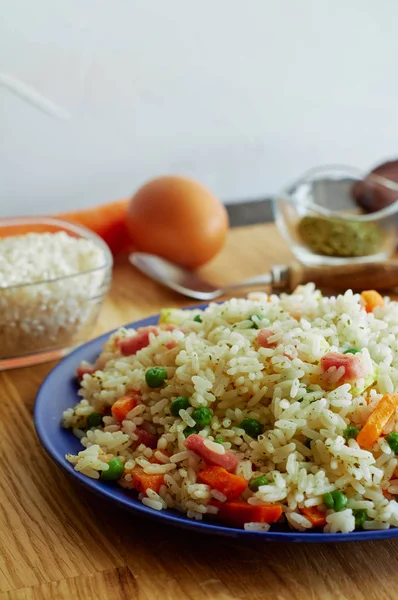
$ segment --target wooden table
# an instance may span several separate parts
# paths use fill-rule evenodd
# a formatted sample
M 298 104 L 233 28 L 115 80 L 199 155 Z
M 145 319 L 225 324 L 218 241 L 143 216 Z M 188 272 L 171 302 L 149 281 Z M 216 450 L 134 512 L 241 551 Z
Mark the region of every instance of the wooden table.
M 54 364 L 0 373 L 0 598 L 11 600 L 76 600 L 122 600 L 245 599 L 305 600 L 318 599 L 381 600 L 398 598 L 398 540 L 361 543 L 302 545 L 248 543 L 190 533 L 123 512 L 75 486 L 46 456 L 35 435 L 32 414 L 37 388 Z M 203 271 L 215 281 L 228 282 L 264 271 L 273 263 L 281 263 L 290 260 L 289 252 L 272 225 L 233 229 L 225 251 Z M 98 333 L 158 311 L 159 307 L 189 304 L 185 299 L 160 287 L 133 270 L 123 258 L 116 265 L 112 290 L 102 311 Z

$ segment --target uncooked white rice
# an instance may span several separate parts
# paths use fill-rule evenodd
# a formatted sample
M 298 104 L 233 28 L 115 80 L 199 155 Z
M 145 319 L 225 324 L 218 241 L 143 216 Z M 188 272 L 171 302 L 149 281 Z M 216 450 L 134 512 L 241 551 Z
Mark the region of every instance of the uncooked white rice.
M 282 505 L 282 519 L 288 527 L 301 531 L 313 530 L 312 510 L 324 514 L 324 532 L 349 532 L 355 530 L 357 511 L 362 511 L 362 529 L 398 527 L 398 461 L 385 436 L 398 430 L 396 415 L 388 423 L 381 437 L 370 450 L 360 446 L 355 439 L 347 439 L 347 426 L 362 428 L 385 394 L 398 391 L 398 304 L 386 298 L 384 304 L 368 314 L 361 296 L 348 291 L 337 297 L 324 297 L 310 284 L 298 288 L 292 295 L 270 296 L 260 293 L 251 294 L 248 299 L 233 299 L 221 304 L 212 304 L 204 310 L 183 311 L 175 309 L 162 310 L 158 330 L 147 335 L 147 345 L 125 357 L 120 350 L 123 344 L 139 339 L 146 332 L 123 329 L 110 336 L 90 373 L 84 375 L 79 393 L 81 402 L 63 414 L 63 426 L 76 430 L 85 449 L 76 456 L 66 456 L 75 469 L 97 479 L 112 458 L 118 457 L 125 466 L 119 483 L 128 490 L 137 487 L 136 472 L 160 475 L 161 484 L 139 496 L 144 504 L 156 510 L 174 508 L 197 520 L 212 514 L 223 520 L 224 509 L 230 501 L 222 491 L 201 481 L 205 455 L 186 448 L 193 426 L 197 428 L 203 446 L 217 462 L 232 454 L 238 462 L 235 473 L 246 483 L 263 474 L 268 479 L 255 489 L 246 488 L 240 498 L 252 512 L 267 505 Z M 131 394 L 140 402 L 121 422 L 110 416 L 112 406 L 118 398 Z M 153 366 L 166 366 L 167 380 L 157 388 L 147 387 L 145 373 Z M 323 496 L 337 491 L 344 494 L 348 504 L 340 510 L 326 507 Z M 205 406 L 212 411 L 211 423 L 197 425 L 194 410 Z M 340 364 L 326 366 L 325 360 L 334 353 L 355 367 L 353 376 Z M 240 525 L 250 531 L 268 531 L 270 524 L 251 518 Z M 87 418 L 90 413 L 101 413 L 105 427 L 87 429 Z M 180 396 L 188 399 L 189 407 L 184 406 L 175 417 L 170 411 L 172 402 Z M 263 431 L 252 436 L 243 425 L 245 418 L 257 421 Z M 158 450 L 148 449 L 148 435 Z M 353 348 L 357 353 L 342 354 Z
M 31 233 L 0 238 L 0 358 L 8 358 L 51 348 L 65 346 L 81 332 L 93 313 L 93 299 L 98 296 L 108 276 L 100 267 L 105 266 L 105 255 L 103 250 L 91 240 L 69 236 L 64 230 L 56 233 Z

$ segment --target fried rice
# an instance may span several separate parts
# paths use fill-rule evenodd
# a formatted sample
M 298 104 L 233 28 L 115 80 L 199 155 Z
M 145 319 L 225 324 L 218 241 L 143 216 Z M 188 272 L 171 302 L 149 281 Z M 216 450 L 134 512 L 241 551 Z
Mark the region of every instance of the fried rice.
M 246 299 L 234 299 L 199 310 L 163 309 L 157 326 L 137 329 L 123 328 L 110 336 L 94 365 L 83 363 L 79 369 L 81 402 L 64 412 L 62 424 L 80 438 L 83 451 L 65 456 L 75 469 L 89 477 L 115 481 L 153 510 L 175 509 L 196 520 L 211 519 L 250 530 L 268 530 L 275 521 L 297 531 L 351 532 L 357 529 L 387 529 L 398 525 L 398 465 L 393 436 L 398 429 L 395 408 L 391 409 L 375 440 L 369 438 L 370 419 L 381 413 L 387 397 L 394 404 L 398 387 L 398 304 L 387 299 L 368 311 L 364 297 L 351 291 L 336 297 L 324 297 L 311 283 L 281 296 L 253 293 Z

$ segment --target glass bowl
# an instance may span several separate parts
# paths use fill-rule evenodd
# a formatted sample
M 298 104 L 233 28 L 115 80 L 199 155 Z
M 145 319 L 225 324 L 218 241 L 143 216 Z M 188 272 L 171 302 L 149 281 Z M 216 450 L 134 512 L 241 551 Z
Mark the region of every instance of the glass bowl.
M 273 199 L 275 219 L 279 230 L 297 258 L 303 263 L 309 265 L 327 265 L 385 260 L 395 252 L 397 241 L 397 220 L 394 216 L 398 209 L 398 201 L 393 202 L 381 210 L 366 215 L 355 200 L 356 191 L 361 185 L 361 193 L 369 199 L 377 193 L 378 198 L 385 196 L 391 198 L 391 194 L 398 196 L 398 187 L 396 183 L 375 174 L 365 176 L 356 168 L 341 166 L 327 166 L 310 170 L 294 183 L 281 192 Z
M 0 370 L 26 366 L 60 358 L 87 340 L 97 320 L 103 300 L 110 287 L 113 261 L 109 247 L 95 234 L 81 226 L 53 218 L 26 217 L 0 219 L 0 265 L 3 258 L 3 275 L 0 267 Z M 62 240 L 54 242 L 55 248 L 47 260 L 44 252 L 32 253 L 31 248 L 25 250 L 17 257 L 6 238 L 34 233 L 60 233 Z M 71 273 L 71 268 L 66 266 L 68 256 L 70 237 L 83 239 L 89 242 L 80 244 L 79 255 L 73 264 L 79 266 Z M 52 270 L 46 274 L 49 261 L 56 264 L 58 271 L 56 277 Z M 32 281 L 32 269 L 41 273 Z M 5 275 L 5 267 L 11 265 L 7 272 L 8 280 Z

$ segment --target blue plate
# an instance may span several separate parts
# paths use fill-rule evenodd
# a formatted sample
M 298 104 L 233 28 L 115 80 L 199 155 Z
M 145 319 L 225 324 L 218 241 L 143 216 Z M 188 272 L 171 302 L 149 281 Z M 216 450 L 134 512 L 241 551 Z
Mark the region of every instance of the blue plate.
M 129 492 L 114 484 L 109 484 L 86 477 L 74 470 L 71 464 L 65 460 L 65 453 L 77 454 L 82 448 L 77 438 L 71 433 L 61 427 L 61 418 L 64 410 L 75 405 L 78 400 L 76 385 L 74 379 L 75 370 L 82 360 L 93 362 L 100 352 L 104 343 L 111 333 L 99 337 L 80 347 L 63 359 L 49 374 L 40 388 L 35 402 L 34 418 L 37 434 L 43 446 L 53 461 L 61 467 L 78 482 L 104 498 L 112 501 L 122 507 L 155 519 L 160 523 L 172 524 L 187 529 L 199 532 L 236 538 L 254 538 L 258 540 L 288 542 L 337 542 L 359 540 L 372 540 L 398 537 L 398 527 L 387 530 L 357 531 L 348 534 L 340 533 L 335 534 L 296 532 L 281 528 L 267 532 L 252 532 L 203 521 L 194 521 L 179 513 L 172 510 L 156 511 L 145 506 L 135 497 L 134 492 Z M 158 320 L 158 315 L 127 325 L 137 327 L 156 324 Z

